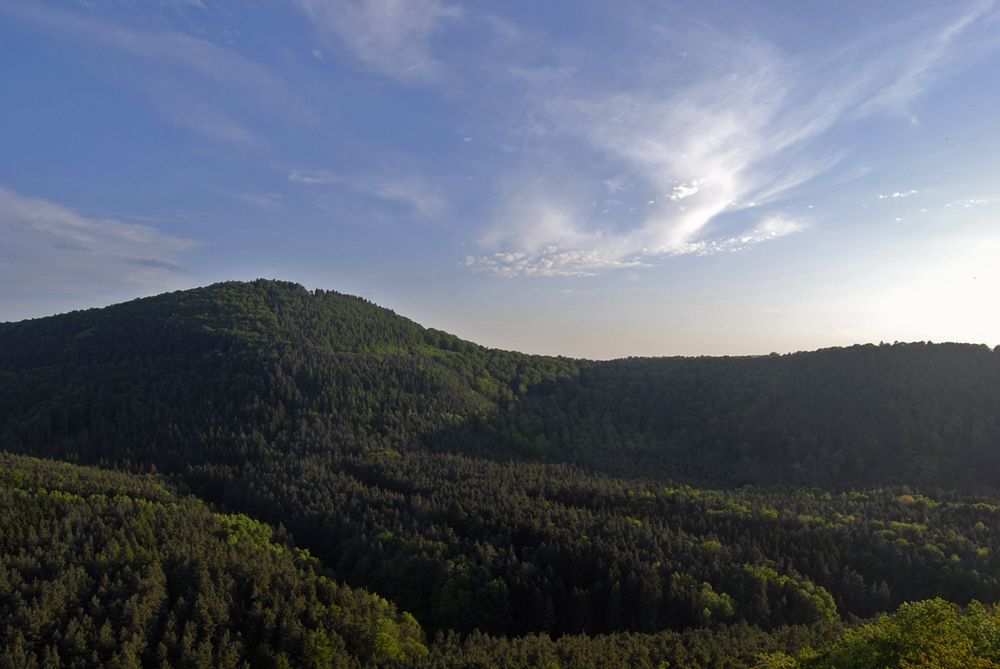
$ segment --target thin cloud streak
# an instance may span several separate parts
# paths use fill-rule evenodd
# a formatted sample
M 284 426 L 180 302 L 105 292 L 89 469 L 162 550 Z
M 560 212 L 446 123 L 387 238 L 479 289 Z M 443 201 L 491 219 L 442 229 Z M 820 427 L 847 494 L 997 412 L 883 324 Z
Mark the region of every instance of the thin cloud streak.
M 111 219 L 87 218 L 66 207 L 44 200 L 23 196 L 0 186 L 0 235 L 4 240 L 0 255 L 0 287 L 0 293 L 6 297 L 30 294 L 45 295 L 69 292 L 80 295 L 109 294 L 124 298 L 151 291 L 187 287 L 191 281 L 191 272 L 181 264 L 182 256 L 200 246 L 199 242 L 167 235 L 150 226 L 126 223 Z
M 815 61 L 793 58 L 760 39 L 732 39 L 714 33 L 707 37 L 716 59 L 703 65 L 698 82 L 680 87 L 669 84 L 676 75 L 676 66 L 641 73 L 645 90 L 604 91 L 576 80 L 570 68 L 523 77 L 546 82 L 536 87 L 530 134 L 539 147 L 535 155 L 569 146 L 590 158 L 583 165 L 608 164 L 617 166 L 613 173 L 599 174 L 561 165 L 564 174 L 547 178 L 547 184 L 598 181 L 614 194 L 624 189 L 651 194 L 644 207 L 603 211 L 604 221 L 576 202 L 572 189 L 538 192 L 536 173 L 512 177 L 506 189 L 517 206 L 502 205 L 492 225 L 479 239 L 482 247 L 496 252 L 466 262 L 475 269 L 501 275 L 590 273 L 604 267 L 633 266 L 661 257 L 743 248 L 806 228 L 807 220 L 784 226 L 780 235 L 749 233 L 704 239 L 721 215 L 758 208 L 758 229 L 767 224 L 767 207 L 839 162 L 845 150 L 818 152 L 816 140 L 836 126 L 874 113 L 898 114 L 935 83 L 947 67 L 992 46 L 993 40 L 983 35 L 982 24 L 995 18 L 991 3 L 980 3 L 942 28 L 922 30 L 908 45 L 872 55 L 860 69 L 850 48 Z M 663 81 L 663 86 L 648 86 L 648 81 Z
M 255 121 L 263 118 L 283 118 L 290 122 L 312 118 L 312 113 L 286 85 L 279 74 L 243 56 L 233 49 L 217 45 L 203 38 L 171 30 L 153 32 L 138 30 L 81 17 L 69 11 L 20 3 L 3 3 L 0 9 L 86 44 L 108 50 L 103 56 L 99 51 L 89 50 L 87 58 L 97 58 L 100 71 L 123 79 L 147 98 L 163 118 L 173 125 L 190 130 L 214 141 L 240 147 L 259 147 L 266 143 L 262 133 L 254 129 Z
M 480 257 L 468 256 L 464 264 L 478 272 L 509 278 L 521 276 L 594 276 L 603 271 L 652 266 L 646 259 L 655 256 L 675 257 L 683 255 L 706 256 L 720 253 L 741 251 L 756 244 L 777 239 L 806 229 L 809 225 L 803 221 L 776 215 L 764 220 L 755 228 L 740 235 L 679 244 L 662 249 L 625 253 L 618 253 L 614 250 L 568 251 L 558 246 L 550 246 L 530 254 L 522 252 L 502 252 Z
M 381 178 L 363 179 L 342 176 L 328 171 L 311 171 L 295 170 L 288 177 L 289 181 L 310 186 L 339 184 L 351 189 L 386 201 L 403 203 L 412 207 L 421 217 L 435 219 L 445 214 L 449 208 L 447 200 L 435 191 L 419 178 L 409 177 L 394 180 Z
M 498 253 L 484 257 L 467 256 L 465 264 L 478 272 L 482 272 L 504 277 L 531 276 L 594 276 L 601 270 L 630 268 L 648 266 L 639 260 L 625 260 L 604 254 L 596 250 L 584 252 L 563 251 L 556 247 L 549 247 L 541 252 L 530 256 L 524 253 Z
M 985 0 L 975 4 L 966 12 L 956 19 L 946 22 L 944 28 L 932 28 L 923 30 L 920 38 L 899 48 L 881 63 L 872 64 L 876 68 L 881 66 L 898 71 L 893 82 L 885 87 L 860 107 L 859 114 L 864 115 L 879 112 L 891 113 L 917 120 L 907 109 L 912 101 L 924 94 L 947 69 L 961 64 L 964 59 L 979 56 L 981 52 L 996 48 L 1000 39 L 997 34 L 997 16 L 994 0 Z M 980 32 L 970 37 L 969 32 Z M 967 41 L 961 43 L 963 36 Z
M 458 18 L 462 13 L 459 8 L 437 0 L 297 0 L 297 4 L 317 25 L 323 33 L 340 41 L 368 70 L 406 82 L 433 80 L 438 76 L 442 64 L 431 54 L 431 39 L 440 28 L 442 20 Z

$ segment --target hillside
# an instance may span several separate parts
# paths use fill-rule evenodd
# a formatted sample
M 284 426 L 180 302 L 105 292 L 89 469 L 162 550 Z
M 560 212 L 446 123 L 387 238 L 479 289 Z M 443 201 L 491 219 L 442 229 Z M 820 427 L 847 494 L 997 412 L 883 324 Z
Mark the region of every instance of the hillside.
M 318 439 L 341 450 L 364 449 L 377 442 L 393 450 L 417 448 L 479 456 L 593 464 L 605 471 L 728 486 L 755 483 L 850 485 L 917 484 L 997 492 L 1000 436 L 1000 352 L 982 346 L 917 344 L 869 345 L 768 357 L 627 359 L 603 362 L 526 355 L 489 349 L 422 326 L 360 299 L 279 282 L 259 281 L 251 284 L 228 283 L 44 319 L 0 325 L 4 445 L 78 454 L 81 459 L 151 460 L 150 449 L 139 444 L 155 437 L 157 461 L 246 460 L 309 424 Z
M 213 514 L 194 498 L 180 497 L 156 479 L 0 454 L 0 640 L 0 666 L 136 667 L 153 665 L 238 667 L 249 661 L 258 666 L 357 666 L 367 661 L 428 654 L 417 622 L 380 598 L 330 581 L 307 552 L 272 542 L 273 529 L 245 516 Z
M 429 652 L 417 622 L 382 599 L 329 581 L 321 564 L 307 553 L 288 545 L 287 535 L 275 541 L 273 529 L 243 516 L 213 514 L 193 498 L 180 496 L 158 478 L 75 466 L 19 456 L 0 455 L 0 639 L 0 666 L 137 667 L 141 666 L 254 667 L 404 666 L 435 667 L 635 666 L 834 667 L 839 668 L 925 666 L 991 667 L 1000 650 L 1000 626 L 994 613 L 974 604 L 963 616 L 941 599 L 902 607 L 897 616 L 879 619 L 843 634 L 837 624 L 793 625 L 768 633 L 756 627 L 716 625 L 714 629 L 588 637 L 532 635 L 518 639 L 492 638 L 477 632 L 462 640 L 453 633 L 438 635 Z
M 712 629 L 717 643 L 732 629 L 756 629 L 762 636 L 756 650 L 782 650 L 772 636 L 791 625 L 803 630 L 789 649 L 845 620 L 894 610 L 904 602 L 941 597 L 959 604 L 1000 599 L 1000 560 L 993 529 L 1000 519 L 1000 351 L 972 345 L 921 343 L 855 347 L 759 358 L 659 358 L 602 362 L 535 356 L 489 349 L 422 326 L 361 299 L 273 281 L 223 284 L 33 321 L 0 324 L 0 449 L 131 473 L 157 472 L 184 494 L 197 496 L 225 514 L 239 514 L 286 529 L 294 543 L 322 560 L 330 577 L 387 598 L 429 630 L 475 631 L 510 637 L 546 633 L 567 640 L 602 634 L 662 634 Z M 442 654 L 446 636 L 430 650 Z

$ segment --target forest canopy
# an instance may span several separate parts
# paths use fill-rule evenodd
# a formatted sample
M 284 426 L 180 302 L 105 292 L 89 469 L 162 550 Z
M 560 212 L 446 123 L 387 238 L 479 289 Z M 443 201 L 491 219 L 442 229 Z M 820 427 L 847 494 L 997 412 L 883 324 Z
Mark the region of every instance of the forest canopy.
M 159 663 L 308 663 L 423 661 L 439 666 L 475 666 L 479 652 L 529 666 L 531 657 L 572 665 L 585 656 L 697 667 L 724 656 L 745 667 L 763 660 L 817 666 L 845 624 L 854 625 L 844 645 L 868 626 L 910 619 L 913 601 L 954 620 L 961 635 L 988 629 L 1000 590 L 1000 563 L 994 530 L 1000 520 L 1000 350 L 962 344 L 864 345 L 779 356 L 727 358 L 633 358 L 603 362 L 497 351 L 415 323 L 359 298 L 264 280 L 223 284 L 38 320 L 0 324 L 0 439 L 5 521 L 3 548 L 8 651 L 44 664 L 58 653 L 62 661 Z M 290 598 L 284 618 L 268 618 L 269 596 Z M 268 642 L 279 627 L 284 645 Z M 100 636 L 106 621 L 117 637 Z

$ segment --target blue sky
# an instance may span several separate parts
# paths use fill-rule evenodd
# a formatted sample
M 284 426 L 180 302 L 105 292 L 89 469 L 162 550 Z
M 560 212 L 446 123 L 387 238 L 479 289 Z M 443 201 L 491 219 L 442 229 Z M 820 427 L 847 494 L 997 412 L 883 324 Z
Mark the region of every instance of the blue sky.
M 0 321 L 36 317 L 231 279 L 278 278 L 365 297 L 431 327 L 445 329 L 488 346 L 579 357 L 756 354 L 868 342 L 927 340 L 1000 344 L 1000 119 L 1000 6 L 992 2 L 656 2 L 376 0 L 0 0 Z

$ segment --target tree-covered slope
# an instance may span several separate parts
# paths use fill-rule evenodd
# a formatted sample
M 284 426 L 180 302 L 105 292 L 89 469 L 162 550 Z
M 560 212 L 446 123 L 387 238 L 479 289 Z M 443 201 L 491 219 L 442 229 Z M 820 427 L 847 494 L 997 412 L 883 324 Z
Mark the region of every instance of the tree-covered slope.
M 752 666 L 763 653 L 783 657 L 831 642 L 843 627 L 829 623 L 785 628 L 773 634 L 745 626 L 724 629 L 601 636 L 565 636 L 555 641 L 545 634 L 510 640 L 476 633 L 462 639 L 453 633 L 441 634 L 428 646 L 417 622 L 381 598 L 331 582 L 316 558 L 289 545 L 287 536 L 275 537 L 272 529 L 245 516 L 212 513 L 198 500 L 179 496 L 160 479 L 0 453 L 0 667 L 19 669 L 34 667 L 439 667 L 630 666 L 715 666 L 721 660 L 732 666 Z
M 0 325 L 0 448 L 137 472 L 157 469 L 209 502 L 285 528 L 352 587 L 367 587 L 412 612 L 427 629 L 479 630 L 499 635 L 646 632 L 747 624 L 767 630 L 889 610 L 908 600 L 941 596 L 959 603 L 1000 597 L 1000 562 L 991 530 L 995 525 L 1000 455 L 1000 352 L 979 346 L 915 344 L 864 346 L 758 358 L 661 358 L 593 362 L 492 350 L 431 330 L 360 299 L 279 282 L 227 283 L 39 320 Z
M 977 602 L 964 611 L 940 598 L 901 606 L 893 616 L 885 615 L 848 631 L 831 645 L 818 649 L 803 649 L 794 658 L 783 652 L 761 655 L 759 665 L 764 669 L 906 669 L 916 667 L 948 669 L 995 669 L 1000 666 L 1000 620 L 995 609 L 988 609 Z
M 147 478 L 8 455 L 0 455 L 0 666 L 132 667 L 150 666 L 234 667 L 247 666 L 357 666 L 374 659 L 415 658 L 427 653 L 418 623 L 381 598 L 334 583 L 320 574 L 320 564 L 306 552 L 272 541 L 272 529 L 243 515 L 215 515 L 193 498 L 179 498 L 161 484 Z
M 997 490 L 1000 459 L 1000 350 L 966 344 L 919 344 L 873 345 L 755 358 L 630 359 L 600 364 L 585 371 L 578 385 L 566 388 L 564 396 L 538 398 L 538 405 L 549 404 L 556 423 L 576 404 L 585 408 L 571 424 L 582 433 L 597 434 L 597 443 L 605 453 L 615 439 L 634 440 L 636 450 L 650 456 L 645 462 L 664 454 L 687 459 L 700 452 L 714 471 L 724 470 L 731 481 L 817 483 L 834 486 L 900 483 Z M 601 442 L 600 423 L 615 425 L 619 433 Z
M 981 346 L 913 344 L 865 346 L 768 357 L 631 359 L 603 362 L 532 356 L 488 349 L 421 326 L 360 299 L 279 282 L 226 283 L 47 319 L 0 324 L 0 444 L 76 454 L 86 460 L 150 461 L 153 443 L 159 461 L 241 461 L 258 456 L 283 438 L 309 426 L 342 448 L 426 448 L 475 455 L 589 463 L 606 470 L 728 485 L 748 482 L 845 485 L 903 483 L 997 490 L 1000 461 L 1000 353 Z
M 843 634 L 843 625 L 827 620 L 763 630 L 758 626 L 714 624 L 710 629 L 600 635 L 529 635 L 518 638 L 491 637 L 478 632 L 464 637 L 440 633 L 426 648 L 417 623 L 380 598 L 335 584 L 319 574 L 325 570 L 308 553 L 274 542 L 271 529 L 244 516 L 213 514 L 192 498 L 180 498 L 158 479 L 17 456 L 0 456 L 0 667 L 72 666 L 319 667 L 339 666 L 448 667 L 624 666 L 747 667 L 901 667 L 905 666 L 996 667 L 1000 646 L 1000 629 L 994 612 L 974 602 L 964 614 L 940 599 L 901 607 L 897 614 L 859 625 Z M 928 499 L 901 499 L 906 509 L 928 507 Z M 709 504 L 733 506 L 722 497 Z M 691 489 L 675 492 L 697 498 Z

